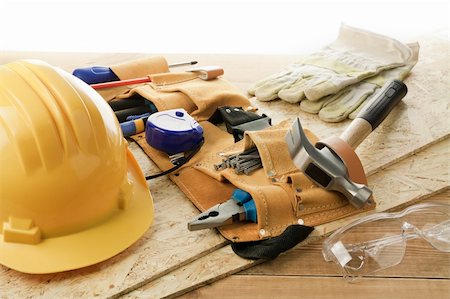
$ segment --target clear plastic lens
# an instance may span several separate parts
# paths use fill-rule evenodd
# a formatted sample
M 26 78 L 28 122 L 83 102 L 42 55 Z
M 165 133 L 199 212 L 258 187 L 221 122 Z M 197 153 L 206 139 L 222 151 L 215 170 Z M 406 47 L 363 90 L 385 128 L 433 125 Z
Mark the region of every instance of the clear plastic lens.
M 402 234 L 401 224 L 395 219 L 390 219 L 386 221 L 381 220 L 365 223 L 350 230 L 340 237 L 340 241 L 347 251 L 351 259 L 342 267 L 346 278 L 351 279 L 359 276 L 363 276 L 386 268 L 400 263 L 404 256 L 406 244 Z M 392 227 L 397 227 L 397 230 L 392 231 Z
M 450 252 L 450 219 L 442 222 L 436 225 L 423 229 L 421 236 L 430 243 L 430 245 L 439 250 L 445 252 Z
M 433 247 L 444 252 L 450 252 L 450 205 L 441 205 L 439 206 L 435 206 L 434 209 L 423 209 L 411 212 L 401 218 L 401 219 L 413 226 L 416 233 Z
M 346 279 L 351 280 L 400 264 L 404 256 L 408 240 L 420 238 L 427 242 L 436 249 L 446 252 L 450 252 L 450 205 L 429 203 L 416 205 L 397 213 L 378 213 L 360 219 L 338 230 L 324 241 L 323 252 L 325 260 L 334 262 L 339 265 Z

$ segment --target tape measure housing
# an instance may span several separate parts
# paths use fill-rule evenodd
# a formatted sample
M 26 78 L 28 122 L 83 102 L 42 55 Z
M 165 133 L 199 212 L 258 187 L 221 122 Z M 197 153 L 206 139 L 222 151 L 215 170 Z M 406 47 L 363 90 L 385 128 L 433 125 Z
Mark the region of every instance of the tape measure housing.
M 172 155 L 189 151 L 196 149 L 203 140 L 203 128 L 183 109 L 173 109 L 171 110 L 163 111 L 152 114 L 148 119 L 146 125 L 145 135 L 147 143 L 151 146 L 170 155 Z

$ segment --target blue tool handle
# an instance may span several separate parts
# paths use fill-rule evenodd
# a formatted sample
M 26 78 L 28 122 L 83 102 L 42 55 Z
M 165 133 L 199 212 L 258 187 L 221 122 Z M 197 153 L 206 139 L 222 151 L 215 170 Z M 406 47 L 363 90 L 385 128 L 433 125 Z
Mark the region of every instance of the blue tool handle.
M 151 115 L 151 113 L 144 113 L 146 114 L 136 115 L 131 115 L 126 117 L 126 121 L 137 120 L 135 119 L 145 118 L 149 118 L 147 117 Z
M 127 119 L 126 118 L 131 115 L 139 115 L 147 113 L 152 113 L 152 109 L 147 106 L 137 106 L 139 107 L 134 107 L 117 111 L 114 111 L 116 117 L 120 123 L 127 121 Z
M 253 199 L 251 199 L 243 204 L 243 206 L 245 211 L 246 221 L 250 221 L 256 223 L 257 223 L 257 212 L 255 203 Z
M 255 203 L 253 199 L 252 198 L 251 194 L 241 189 L 235 189 L 232 194 L 232 197 L 235 201 L 243 206 L 245 211 L 246 219 L 248 221 L 255 222 L 256 224 L 257 220 L 257 213 Z
M 121 123 L 120 124 L 124 137 L 127 137 L 136 134 L 136 126 L 134 120 L 130 120 L 132 121 L 128 121 Z
M 147 118 L 148 117 L 144 117 L 144 118 L 137 119 L 124 122 L 120 123 L 121 128 L 123 133 L 123 136 L 126 137 L 143 132 L 145 129 L 145 125 Z
M 77 77 L 83 81 L 88 84 L 93 84 L 107 82 L 116 81 L 121 80 L 117 76 L 109 67 L 99 66 L 93 66 L 91 67 L 86 67 L 78 68 L 73 71 L 73 75 Z
M 242 204 L 242 205 L 252 199 L 252 196 L 247 192 L 241 189 L 235 189 L 232 194 L 232 198 L 237 202 Z

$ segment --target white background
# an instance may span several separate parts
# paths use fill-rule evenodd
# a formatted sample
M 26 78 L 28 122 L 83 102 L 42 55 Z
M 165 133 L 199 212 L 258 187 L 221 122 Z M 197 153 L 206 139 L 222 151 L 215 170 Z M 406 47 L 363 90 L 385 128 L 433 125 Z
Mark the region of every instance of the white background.
M 248 0 L 234 1 L 154 1 L 148 0 L 114 1 L 110 0 L 46 1 L 0 0 L 0 51 L 46 51 L 180 53 L 298 53 L 314 51 L 332 41 L 336 36 L 341 22 L 390 36 L 406 42 L 421 34 L 428 33 L 440 28 L 449 29 L 449 1 L 370 1 L 366 0 L 354 1 L 252 1 Z

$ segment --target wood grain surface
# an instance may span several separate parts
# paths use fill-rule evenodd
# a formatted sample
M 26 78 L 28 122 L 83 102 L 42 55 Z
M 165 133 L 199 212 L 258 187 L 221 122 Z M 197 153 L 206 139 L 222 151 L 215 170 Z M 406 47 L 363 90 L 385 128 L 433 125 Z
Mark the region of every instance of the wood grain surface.
M 213 230 L 187 232 L 186 223 L 197 211 L 175 185 L 164 177 L 150 182 L 150 186 L 155 204 L 155 224 L 140 240 L 124 252 L 105 262 L 81 269 L 62 273 L 43 275 L 27 275 L 0 266 L 0 298 L 99 298 L 116 297 L 142 287 L 128 296 L 142 298 L 172 297 L 253 265 L 253 263 L 236 257 L 230 250 L 225 240 Z M 367 172 L 372 175 L 369 180 L 381 207 L 387 209 L 432 195 L 448 187 L 448 136 L 450 129 L 448 113 L 448 87 L 450 83 L 448 63 L 449 43 L 438 34 L 420 37 L 421 57 L 411 76 L 406 80 L 409 92 L 402 105 L 396 108 L 383 124 L 357 149 Z M 338 291 L 340 278 L 319 274 L 315 277 L 305 277 L 295 274 L 284 282 L 284 276 L 268 272 L 256 275 L 247 273 L 212 285 L 188 296 L 227 296 L 235 296 L 236 293 L 226 293 L 227 286 L 232 285 L 231 292 L 239 288 L 241 296 L 268 298 L 299 295 L 294 282 L 297 276 L 307 280 L 302 282 L 306 294 L 318 285 L 324 297 L 343 293 Z M 245 91 L 249 84 L 277 71 L 295 60 L 296 56 L 256 55 L 173 55 L 166 55 L 169 62 L 197 60 L 203 65 L 213 64 L 224 66 L 225 72 L 224 77 Z M 145 54 L 111 54 L 37 53 L 18 52 L 14 53 L 0 53 L 0 64 L 22 58 L 39 58 L 70 71 L 77 67 L 87 65 L 107 65 L 149 55 Z M 315 116 L 300 111 L 299 106 L 279 101 L 262 103 L 252 99 L 252 103 L 259 108 L 259 112 L 269 114 L 275 124 L 284 119 L 300 116 L 305 127 L 309 128 L 321 137 L 340 134 L 348 123 L 330 124 L 322 122 Z M 154 173 L 158 169 L 133 142 L 130 146 L 146 174 Z M 313 236 L 318 237 L 344 224 L 348 219 L 318 228 Z M 381 288 L 385 279 L 369 277 L 365 290 Z M 404 283 L 404 295 L 426 293 L 425 283 L 418 282 L 414 286 L 424 292 L 411 292 Z M 446 290 L 443 286 L 448 285 L 448 276 L 443 275 L 445 280 L 436 280 L 436 287 L 443 296 Z M 287 293 L 266 291 L 272 278 L 276 282 L 270 286 L 280 285 Z M 328 285 L 330 289 L 325 293 Z
M 249 298 L 267 299 L 272 298 L 328 298 L 332 299 L 339 298 L 372 298 L 376 299 L 383 298 L 448 298 L 449 292 L 448 280 L 430 279 L 417 279 L 411 280 L 403 278 L 397 279 L 376 279 L 372 278 L 364 279 L 362 283 L 358 284 L 346 284 L 341 278 L 331 277 L 303 277 L 301 284 L 296 277 L 262 276 L 250 276 L 236 275 L 219 282 L 214 286 L 202 288 L 183 298 L 237 298 L 244 294 L 248 294 Z M 380 292 L 372 290 L 382 290 Z

